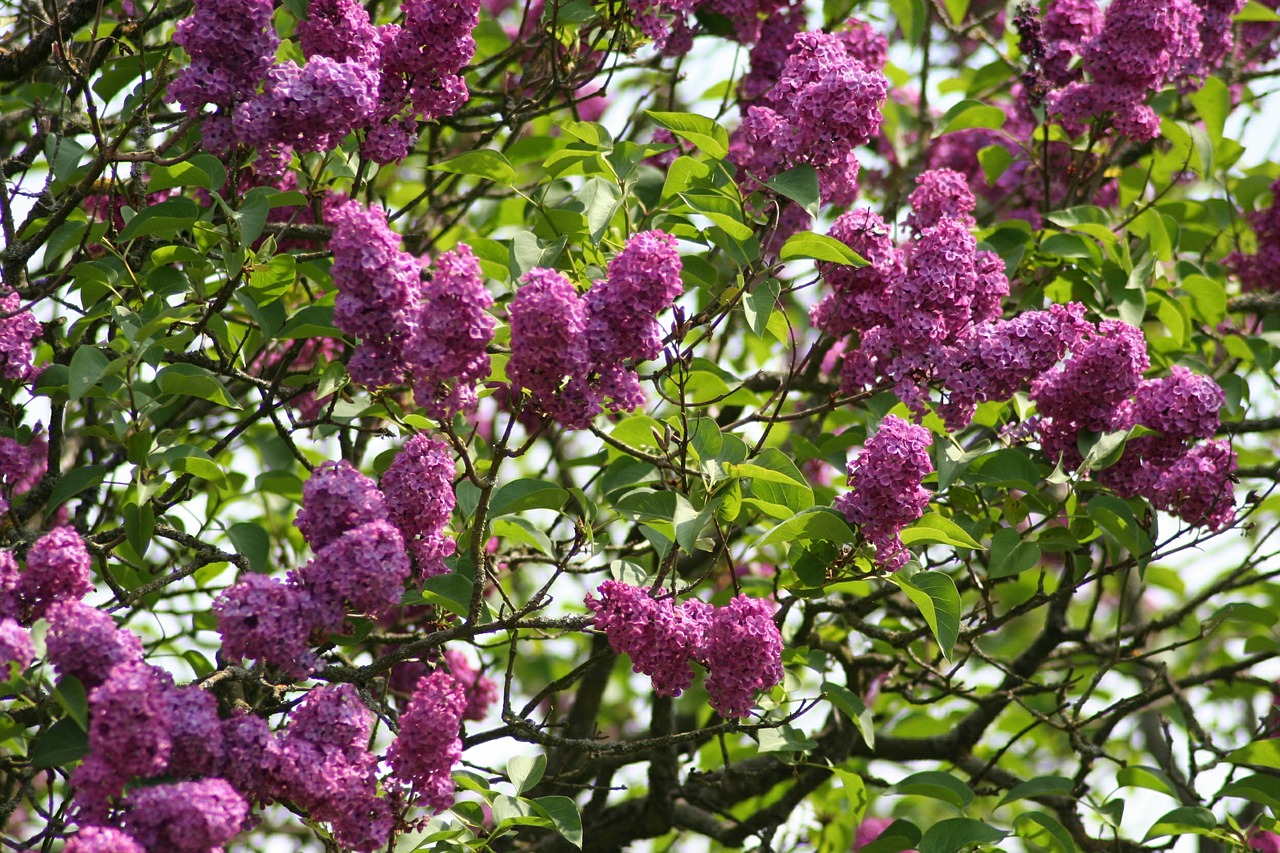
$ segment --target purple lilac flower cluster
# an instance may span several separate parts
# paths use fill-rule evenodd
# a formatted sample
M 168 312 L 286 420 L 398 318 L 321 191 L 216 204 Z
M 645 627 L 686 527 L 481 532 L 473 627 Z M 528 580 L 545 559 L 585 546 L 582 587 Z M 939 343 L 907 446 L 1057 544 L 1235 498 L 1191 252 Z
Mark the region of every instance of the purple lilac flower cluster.
M 60 675 L 70 675 L 79 679 L 90 690 L 104 682 L 114 667 L 123 664 L 142 664 L 143 651 L 140 639 L 131 631 L 119 629 L 109 614 L 76 600 L 61 600 L 52 605 L 45 614 L 50 627 L 46 636 L 46 648 L 49 660 L 53 663 Z
M 466 700 L 461 719 L 473 721 L 483 721 L 489 709 L 498 699 L 500 694 L 497 683 L 474 668 L 462 652 L 450 649 L 445 651 L 444 658 L 450 675 L 462 685 Z
M 918 413 L 924 413 L 929 383 L 936 379 L 951 350 L 960 345 L 975 326 L 997 319 L 1009 287 L 1002 260 L 991 251 L 980 251 L 968 229 L 975 200 L 961 176 L 955 173 L 924 172 L 911 199 L 920 206 L 914 213 L 916 237 L 904 247 L 894 246 L 886 224 L 870 211 L 852 211 L 838 219 L 830 234 L 859 251 L 868 252 L 869 267 L 851 270 L 823 269 L 834 289 L 810 314 L 816 326 L 836 335 L 858 333 L 858 344 L 847 351 L 842 370 L 842 388 L 850 393 L 884 379 L 892 381 L 900 398 Z
M 84 541 L 72 527 L 59 527 L 40 537 L 27 552 L 25 570 L 20 572 L 17 561 L 11 552 L 0 550 L 0 618 L 11 618 L 28 624 L 42 617 L 56 602 L 82 599 L 93 587 L 90 577 L 91 559 Z
M 1272 291 L 1280 290 L 1280 205 L 1275 204 L 1275 199 L 1280 199 L 1280 179 L 1271 185 L 1272 204 L 1249 213 L 1248 220 L 1254 231 L 1257 250 L 1251 255 L 1235 250 L 1224 259 L 1224 265 L 1239 278 L 1243 291 L 1257 290 Z
M 571 428 L 587 427 L 606 402 L 612 411 L 631 410 L 646 401 L 634 365 L 657 357 L 661 351 L 661 328 L 656 318 L 684 291 L 680 277 L 682 264 L 674 237 L 657 230 L 635 234 L 608 265 L 607 276 L 582 297 L 560 272 L 536 269 L 527 274 L 511 306 L 512 356 L 507 370 L 515 387 L 530 391 L 543 412 Z
M 1121 460 L 1101 473 L 1101 480 L 1125 497 L 1140 495 L 1150 498 L 1154 504 L 1192 524 L 1219 531 L 1234 519 L 1234 501 L 1230 475 L 1235 469 L 1235 455 L 1226 440 L 1206 441 L 1217 431 L 1224 394 L 1216 382 L 1176 365 L 1168 377 L 1140 382 L 1131 405 L 1122 408 L 1115 427 L 1124 428 L 1139 425 L 1156 431 L 1158 435 L 1144 435 L 1128 441 Z
M 409 439 L 382 477 L 381 485 L 390 521 L 399 529 L 415 559 L 420 575 L 428 577 L 448 572 L 443 560 L 456 551 L 454 540 L 442 534 L 457 503 L 452 484 L 456 466 L 446 443 L 420 434 Z
M 450 772 L 462 754 L 461 725 L 468 703 L 462 681 L 441 669 L 419 679 L 410 702 L 400 718 L 400 735 L 387 751 L 387 761 L 392 769 L 392 777 L 413 788 L 428 809 L 438 813 L 452 806 L 455 791 Z
M 205 853 L 222 847 L 238 834 L 249 812 L 249 804 L 226 780 L 219 778 L 206 778 L 192 781 L 182 781 L 139 788 L 125 798 L 123 823 L 126 831 L 148 850 L 164 850 L 176 853 Z
M 354 380 L 371 387 L 414 379 L 416 400 L 433 417 L 446 418 L 475 408 L 477 399 L 475 385 L 490 372 L 487 348 L 496 324 L 486 311 L 493 301 L 484 285 L 478 261 L 465 244 L 439 255 L 426 283 L 422 282 L 423 262 L 399 249 L 400 237 L 388 227 L 382 212 L 364 207 L 354 200 L 336 205 L 325 218 L 334 226 L 332 275 L 339 292 L 335 306 L 335 326 L 361 341 L 347 368 Z
M 742 717 L 749 714 L 757 693 L 782 682 L 781 639 L 767 602 L 740 595 L 720 609 L 691 598 L 677 605 L 672 597 L 654 598 L 651 589 L 609 580 L 598 587 L 599 598 L 588 593 L 585 606 L 594 613 L 595 626 L 606 634 L 614 651 L 630 656 L 635 672 L 651 676 L 656 694 L 677 697 L 693 683 L 692 661 L 708 668 L 707 687 L 712 707 L 724 717 Z
M 345 460 L 323 462 L 303 487 L 303 505 L 295 522 L 314 551 L 314 558 L 283 581 L 260 574 L 248 574 L 220 594 L 214 604 L 225 655 L 235 658 L 253 658 L 275 666 L 290 678 L 302 678 L 314 670 L 319 661 L 311 650 L 313 635 L 341 630 L 347 614 L 354 611 L 380 618 L 400 603 L 405 582 L 412 573 L 411 552 L 423 577 L 445 572 L 443 559 L 454 552 L 455 543 L 442 534 L 456 501 L 452 488 L 453 464 L 446 444 L 418 435 L 407 442 L 384 476 L 385 491 Z
M 479 263 L 467 245 L 461 243 L 457 248 L 438 255 L 427 281 L 422 287 L 417 322 L 404 354 L 415 381 L 415 399 L 430 417 L 447 419 L 458 413 L 474 410 L 477 402 L 476 385 L 488 375 L 490 367 L 487 345 L 493 336 L 496 322 L 486 311 L 494 301 L 485 287 Z
M 9 499 L 29 491 L 37 484 L 47 470 L 47 443 L 42 436 L 36 435 L 25 445 L 12 438 L 0 437 L 0 514 L 7 512 L 10 507 Z
M 10 665 L 14 663 L 18 664 L 18 671 L 24 670 L 36 659 L 36 652 L 30 635 L 26 628 L 11 617 L 0 618 L 0 681 L 7 681 L 10 673 Z
M 907 562 L 909 555 L 899 538 L 902 528 L 921 517 L 931 495 L 921 484 L 924 477 L 934 469 L 928 453 L 932 439 L 928 430 L 891 415 L 885 418 L 878 432 L 867 441 L 863 450 L 849 467 L 849 491 L 836 499 L 834 507 L 843 513 L 850 523 L 858 526 L 863 537 L 876 548 L 874 560 L 881 568 L 894 572 Z
M 877 135 L 882 119 L 880 109 L 888 92 L 888 82 L 881 70 L 865 63 L 866 53 L 850 46 L 840 35 L 818 32 L 799 32 L 789 42 L 788 55 L 777 83 L 749 108 L 731 143 L 731 159 L 760 182 L 796 165 L 809 164 L 817 170 L 823 202 L 849 204 L 857 194 L 858 161 L 852 150 Z
M 272 5 L 264 0 L 236 0 L 230 4 L 199 1 L 191 17 L 179 22 L 175 39 L 191 56 L 191 65 L 179 72 L 168 94 L 191 113 L 211 104 L 217 112 L 204 121 L 204 144 L 219 153 L 240 142 L 260 149 L 259 166 L 282 171 L 293 151 L 332 150 L 350 132 L 365 128 L 364 153 L 382 164 L 403 158 L 416 140 L 417 123 L 453 113 L 468 99 L 468 89 L 459 74 L 474 54 L 472 31 L 478 22 L 478 2 L 443 4 L 419 0 L 403 2 L 404 26 L 389 24 L 375 29 L 365 9 L 352 0 L 316 0 L 297 29 L 307 64 L 273 61 L 279 40 L 272 25 Z
M 31 310 L 22 308 L 22 300 L 16 292 L 11 291 L 0 296 L 0 378 L 27 382 L 34 378 L 37 372 L 33 366 L 32 341 L 42 333 L 44 327 L 35 318 Z

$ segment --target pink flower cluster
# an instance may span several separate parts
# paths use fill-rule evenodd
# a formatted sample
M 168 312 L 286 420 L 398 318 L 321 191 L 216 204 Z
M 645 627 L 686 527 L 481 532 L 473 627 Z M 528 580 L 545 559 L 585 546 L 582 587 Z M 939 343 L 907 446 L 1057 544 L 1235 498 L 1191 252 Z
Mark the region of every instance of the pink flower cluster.
M 0 296 L 0 378 L 27 382 L 34 378 L 37 372 L 33 366 L 32 341 L 42 333 L 44 327 L 35 318 L 31 311 L 22 307 L 22 300 L 16 292 L 11 291 Z
M 418 680 L 411 700 L 400 718 L 400 735 L 388 750 L 387 760 L 392 769 L 392 777 L 413 788 L 420 796 L 424 805 L 436 813 L 452 806 L 454 793 L 451 771 L 463 752 L 459 735 L 467 704 L 466 692 L 460 680 L 443 670 L 438 670 Z
M 514 386 L 529 391 L 544 413 L 573 428 L 585 428 L 607 402 L 612 411 L 635 409 L 646 401 L 634 365 L 657 357 L 661 351 L 661 328 L 655 317 L 684 291 L 680 278 L 682 265 L 674 237 L 657 230 L 635 234 L 609 263 L 607 279 L 597 282 L 584 298 L 559 271 L 534 269 L 524 279 L 510 308 L 512 356 L 507 369 Z
M 656 694 L 677 697 L 693 682 L 692 662 L 696 661 L 709 669 L 706 684 L 712 707 L 724 717 L 746 717 L 754 705 L 756 694 L 781 682 L 783 675 L 781 660 L 782 643 L 769 603 L 740 594 L 724 607 L 717 609 L 693 598 L 677 605 L 672 597 L 654 598 L 650 587 L 636 587 L 610 579 L 598 587 L 599 599 L 588 593 L 585 606 L 595 614 L 595 626 L 606 634 L 614 651 L 630 656 L 635 672 L 651 676 Z
M 84 541 L 72 527 L 58 527 L 36 540 L 26 554 L 26 569 L 20 572 L 13 552 L 0 551 L 0 619 L 9 618 L 28 623 L 43 617 L 56 602 L 82 599 L 93 587 L 90 577 L 92 561 Z
M 493 302 L 484 284 L 478 261 L 465 244 L 439 256 L 427 282 L 422 281 L 423 265 L 417 258 L 399 249 L 399 236 L 390 230 L 382 213 L 349 200 L 333 208 L 326 217 L 334 229 L 331 247 L 335 255 L 331 272 L 339 292 L 335 307 L 335 326 L 362 339 L 348 367 L 353 379 L 370 387 L 414 379 L 417 402 L 433 417 L 446 418 L 474 408 L 476 401 L 475 385 L 489 373 L 488 345 L 496 323 L 486 310 Z
M 921 517 L 932 495 L 921 484 L 925 476 L 934 470 L 927 450 L 933 440 L 928 430 L 891 415 L 885 418 L 876 434 L 867 440 L 863 450 L 849 467 L 849 491 L 837 498 L 834 505 L 851 524 L 857 525 L 863 538 L 876 549 L 874 560 L 881 568 L 894 572 L 907 562 L 909 555 L 899 538 L 902 528 Z
M 453 552 L 454 543 L 442 535 L 455 502 L 452 487 L 453 462 L 444 444 L 419 435 L 409 440 L 388 471 L 387 493 L 345 461 L 321 463 L 303 488 L 303 507 L 295 522 L 315 552 L 314 558 L 284 581 L 258 574 L 247 575 L 220 594 L 214 606 L 226 656 L 258 659 L 278 667 L 285 675 L 299 679 L 313 671 L 319 661 L 310 650 L 313 634 L 340 631 L 348 612 L 362 612 L 380 618 L 400 603 L 404 585 L 412 570 L 408 551 L 417 557 L 420 575 L 429 576 L 447 571 L 442 559 Z
M 238 0 L 228 3 L 198 1 L 192 16 L 179 22 L 175 40 L 191 56 L 191 65 L 178 73 L 168 95 L 192 113 L 212 104 L 217 112 L 204 120 L 205 145 L 220 153 L 238 142 L 259 148 L 261 164 L 273 159 L 281 169 L 292 151 L 331 150 L 352 131 L 365 129 L 364 153 L 382 164 L 403 158 L 416 141 L 417 122 L 452 114 L 468 99 L 468 90 L 459 74 L 475 53 L 471 33 L 478 22 L 478 2 L 442 4 L 421 0 L 406 0 L 401 7 L 405 23 L 374 27 L 365 9 L 353 0 L 320 0 L 310 6 L 308 18 L 298 24 L 298 37 L 308 61 L 301 67 L 290 61 L 275 64 L 274 53 L 279 41 L 272 24 L 272 5 L 264 0 Z
M 992 252 L 980 251 L 968 229 L 975 200 L 961 176 L 951 171 L 927 171 L 920 176 L 918 189 L 912 194 L 915 238 L 903 248 L 893 245 L 887 224 L 871 211 L 853 210 L 840 216 L 830 233 L 866 256 L 870 266 L 823 270 L 834 290 L 810 311 L 813 324 L 835 336 L 858 333 L 858 345 L 846 353 L 842 373 L 842 388 L 850 393 L 884 379 L 892 381 L 900 398 L 918 412 L 923 412 L 929 383 L 935 379 L 951 350 L 961 344 L 977 325 L 997 319 L 1009 287 L 1002 260 Z
M 1235 250 L 1224 259 L 1224 265 L 1239 278 L 1243 290 L 1280 291 L 1280 206 L 1274 202 L 1280 198 L 1280 179 L 1271 185 L 1272 204 L 1249 213 L 1247 218 L 1254 231 L 1257 251 L 1251 255 Z
M 853 149 L 877 135 L 882 121 L 881 108 L 888 90 L 888 80 L 878 68 L 867 64 L 867 52 L 838 34 L 799 32 L 789 42 L 787 58 L 776 83 L 748 109 L 731 143 L 730 157 L 753 179 L 762 181 L 803 163 L 817 169 L 823 202 L 849 205 L 856 195 L 859 164 Z
M 10 509 L 9 499 L 29 491 L 40 481 L 47 469 L 47 443 L 42 436 L 36 435 L 25 445 L 14 439 L 0 436 L 0 515 L 6 512 Z

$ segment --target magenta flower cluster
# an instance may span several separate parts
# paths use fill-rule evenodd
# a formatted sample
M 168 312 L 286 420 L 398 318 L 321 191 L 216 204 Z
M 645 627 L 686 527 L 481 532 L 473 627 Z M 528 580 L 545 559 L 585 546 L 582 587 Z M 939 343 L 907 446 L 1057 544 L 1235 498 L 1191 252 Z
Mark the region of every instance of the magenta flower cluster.
M 404 23 L 374 27 L 365 9 L 353 0 L 316 0 L 296 31 L 307 60 L 302 67 L 291 61 L 275 63 L 274 54 L 279 41 L 272 24 L 272 5 L 264 0 L 235 0 L 231 3 L 198 1 L 191 17 L 179 22 L 175 39 L 189 54 L 192 64 L 178 73 L 167 95 L 192 113 L 212 105 L 216 112 L 204 120 L 205 145 L 218 153 L 240 142 L 260 149 L 259 168 L 283 169 L 292 151 L 330 151 L 351 132 L 364 129 L 363 152 L 381 164 L 403 158 L 416 141 L 417 123 L 454 113 L 469 97 L 459 73 L 475 54 L 471 33 L 478 22 L 478 2 L 445 4 L 408 0 L 401 5 Z
M 47 458 L 48 444 L 42 436 L 36 434 L 25 445 L 14 439 L 0 436 L 0 514 L 7 512 L 10 507 L 9 499 L 28 492 L 40 481 L 47 469 Z
M 388 750 L 387 759 L 393 778 L 412 788 L 419 796 L 423 805 L 436 813 L 452 806 L 455 791 L 450 772 L 462 754 L 461 725 L 468 703 L 465 690 L 460 680 L 441 669 L 419 679 L 412 698 L 400 718 L 400 735 Z
M 799 32 L 792 38 L 778 82 L 748 108 L 732 141 L 730 156 L 752 178 L 763 181 L 800 164 L 812 165 L 818 173 L 822 199 L 830 204 L 850 204 L 856 195 L 859 164 L 853 150 L 878 134 L 882 119 L 881 108 L 888 91 L 888 80 L 878 68 L 865 63 L 865 53 L 852 48 L 840 35 L 817 32 Z
M 677 697 L 694 681 L 691 663 L 696 661 L 708 669 L 706 685 L 712 707 L 724 717 L 746 717 L 754 705 L 756 694 L 782 682 L 781 636 L 772 618 L 772 608 L 767 602 L 740 595 L 720 609 L 691 598 L 677 605 L 672 596 L 654 597 L 652 589 L 609 580 L 598 587 L 599 598 L 588 593 L 585 606 L 594 613 L 595 626 L 606 634 L 614 651 L 631 657 L 634 671 L 651 677 L 656 694 Z
M 363 612 L 377 619 L 398 606 L 412 568 L 409 551 L 418 559 L 419 573 L 428 576 L 446 571 L 442 558 L 453 552 L 454 543 L 442 535 L 455 502 L 452 487 L 453 463 L 445 444 L 419 435 L 409 441 L 387 471 L 387 493 L 344 460 L 320 464 L 303 488 L 303 506 L 295 522 L 315 553 L 314 558 L 283 581 L 260 574 L 248 574 L 220 594 L 214 605 L 225 656 L 256 659 L 277 666 L 288 677 L 301 678 L 313 671 L 319 662 L 311 650 L 313 635 L 341 631 L 348 612 Z
M 1254 231 L 1257 250 L 1252 254 L 1234 250 L 1224 260 L 1224 265 L 1240 279 L 1242 290 L 1280 291 L 1280 206 L 1274 202 L 1280 198 L 1280 179 L 1271 185 L 1272 204 L 1249 213 L 1247 218 Z
M 33 365 L 32 341 L 42 333 L 44 327 L 35 318 L 31 311 L 22 307 L 22 300 L 16 292 L 11 291 L 0 296 L 0 378 L 27 382 L 34 378 L 37 372 Z
M 423 262 L 399 249 L 400 237 L 388 227 L 383 213 L 350 200 L 334 207 L 326 217 L 335 230 L 330 246 L 335 254 L 331 272 L 339 293 L 335 305 L 335 326 L 361 341 L 348 367 L 352 379 L 371 387 L 413 380 L 417 402 L 433 417 L 446 418 L 476 407 L 476 384 L 489 374 L 488 346 L 496 323 L 486 310 L 492 303 L 476 258 L 465 244 L 439 255 L 426 283 L 422 282 Z
M 25 569 L 21 571 L 12 552 L 0 551 L 0 619 L 9 618 L 28 623 L 40 618 L 57 602 L 82 599 L 93 587 L 90 575 L 92 561 L 84 541 L 72 527 L 58 527 L 37 539 L 27 552 Z
M 507 373 L 515 387 L 529 391 L 543 412 L 571 428 L 585 428 L 606 403 L 612 411 L 635 409 L 646 401 L 634 365 L 657 357 L 662 351 L 662 332 L 656 316 L 671 305 L 683 290 L 680 275 L 682 264 L 674 237 L 657 230 L 635 234 L 608 265 L 607 276 L 582 297 L 567 278 L 553 270 L 535 269 L 526 275 L 510 308 L 512 354 Z
M 902 528 L 921 517 L 931 497 L 930 492 L 921 485 L 924 477 L 934 470 L 928 451 L 933 439 L 928 430 L 892 415 L 884 419 L 878 432 L 867 441 L 862 451 L 849 467 L 848 484 L 851 490 L 837 497 L 834 505 L 875 549 L 874 562 L 883 569 L 895 571 L 905 565 L 910 555 L 899 538 Z

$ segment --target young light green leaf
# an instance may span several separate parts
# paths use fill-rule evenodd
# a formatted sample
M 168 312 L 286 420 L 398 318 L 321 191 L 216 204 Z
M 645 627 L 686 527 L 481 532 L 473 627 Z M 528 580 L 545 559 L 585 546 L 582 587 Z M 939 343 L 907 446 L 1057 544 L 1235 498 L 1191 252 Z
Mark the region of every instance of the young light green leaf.
M 758 548 L 779 542 L 814 540 L 830 541 L 839 544 L 853 544 L 856 540 L 856 536 L 842 514 L 829 507 L 812 507 L 779 524 L 767 532 L 758 542 Z
M 875 739 L 872 715 L 860 698 L 846 687 L 825 680 L 821 686 L 822 691 L 832 703 L 846 714 L 858 730 L 863 740 L 869 749 L 875 749 Z
M 1008 832 L 994 827 L 982 821 L 966 818 L 953 818 L 940 822 L 929 828 L 921 839 L 918 848 L 919 853 L 954 853 L 974 845 L 993 844 L 1008 836 Z
M 583 845 L 583 833 L 581 817 L 575 802 L 571 798 L 560 796 L 547 796 L 538 798 L 534 802 L 536 806 L 552 823 L 557 832 L 571 844 L 580 849 Z
M 997 808 L 1015 801 L 1045 796 L 1068 796 L 1075 788 L 1073 780 L 1060 776 L 1043 776 L 1031 779 L 1017 785 L 1008 792 L 997 804 Z
M 675 135 L 688 140 L 704 153 L 716 160 L 723 160 L 728 154 L 729 139 L 727 131 L 712 119 L 691 113 L 673 112 L 661 112 L 646 110 L 645 114 L 654 121 Z
M 1168 812 L 1155 822 L 1144 837 L 1143 842 L 1162 836 L 1178 836 L 1188 834 L 1204 835 L 1213 832 L 1217 827 L 1217 820 L 1211 811 L 1202 807 L 1179 807 Z
M 1070 835 L 1057 819 L 1042 810 L 1018 815 L 1013 824 L 1016 835 L 1029 841 L 1033 844 L 1052 853 L 1075 853 L 1076 847 Z
M 465 152 L 449 159 L 429 166 L 430 170 L 481 178 L 506 186 L 511 186 L 516 178 L 516 170 L 502 153 L 491 149 L 480 149 Z
M 891 580 L 900 587 L 918 608 L 938 643 L 943 656 L 949 658 L 959 632 L 960 600 L 954 581 L 945 573 L 934 571 L 919 571 L 909 575 L 903 570 L 891 576 Z
M 810 231 L 802 231 L 793 235 L 787 240 L 779 251 L 779 260 L 786 261 L 808 259 L 833 263 L 846 266 L 859 267 L 866 266 L 868 262 L 844 243 L 831 237 Z
M 929 512 L 913 524 L 901 531 L 901 541 L 908 547 L 917 544 L 940 544 L 979 550 L 983 550 L 981 544 L 955 522 L 937 513 Z
M 963 100 L 948 110 L 942 121 L 943 128 L 938 135 L 943 135 L 957 131 L 978 128 L 997 130 L 1003 126 L 1007 117 L 1006 112 L 996 107 L 973 100 Z M 966 7 L 968 0 L 964 0 Z
M 510 758 L 507 763 L 507 773 L 518 794 L 522 794 L 530 789 L 540 781 L 548 764 L 545 754 L 537 754 L 532 756 L 517 755 Z
M 766 186 L 783 196 L 795 202 L 812 216 L 816 217 L 821 206 L 819 184 L 816 170 L 810 165 L 802 164 L 781 173 L 767 180 Z

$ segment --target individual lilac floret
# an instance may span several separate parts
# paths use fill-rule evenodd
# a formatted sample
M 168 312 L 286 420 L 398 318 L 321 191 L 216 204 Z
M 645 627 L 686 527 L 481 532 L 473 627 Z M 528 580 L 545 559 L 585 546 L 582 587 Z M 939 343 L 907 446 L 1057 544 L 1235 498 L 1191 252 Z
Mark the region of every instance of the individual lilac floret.
M 17 663 L 19 671 L 25 670 L 37 656 L 28 630 L 11 618 L 2 618 L 0 622 L 0 681 L 8 680 L 10 672 L 10 664 Z
M 124 824 L 127 830 L 149 850 L 179 853 L 210 853 L 231 841 L 240 831 L 249 813 L 248 803 L 222 778 L 206 778 L 195 781 L 184 781 L 137 788 L 124 801 Z
M 25 382 L 33 378 L 36 373 L 32 363 L 33 358 L 31 341 L 41 335 L 43 328 L 31 311 L 22 308 L 22 300 L 16 292 L 10 292 L 0 297 L 0 378 Z
M 354 59 L 365 65 L 376 65 L 378 58 L 378 37 L 367 11 L 354 0 L 311 0 L 305 20 L 299 22 L 295 31 L 300 46 L 307 57 L 323 56 L 339 61 Z
M 459 734 L 464 711 L 467 703 L 463 685 L 445 670 L 438 670 L 419 680 L 411 700 L 400 718 L 401 730 L 388 750 L 387 757 L 394 778 L 412 786 L 421 798 L 422 805 L 434 814 L 453 806 L 455 786 L 451 778 L 451 770 L 461 756 L 462 744 Z
M 649 587 L 636 587 L 610 579 L 598 587 L 599 599 L 588 593 L 585 601 L 587 608 L 595 614 L 595 627 L 606 634 L 614 651 L 631 657 L 634 672 L 651 676 L 656 694 L 677 697 L 692 684 L 693 674 L 690 664 L 703 645 L 703 635 L 709 618 L 707 605 L 692 599 L 677 607 L 670 596 L 659 600 L 651 596 Z
M 222 766 L 224 753 L 222 724 L 218 714 L 216 696 L 194 684 L 169 690 L 167 694 L 171 749 L 166 775 L 176 777 L 219 775 Z
M 940 409 L 949 429 L 959 430 L 970 422 L 977 404 L 994 400 L 1006 400 L 1036 377 L 1052 369 L 1073 345 L 1077 344 L 1092 327 L 1084 318 L 1084 306 L 1078 302 L 1067 305 L 1052 305 L 1049 310 L 1024 312 L 1012 319 L 991 321 L 976 326 L 962 335 L 957 345 L 949 350 L 947 359 L 939 373 L 948 392 L 948 399 Z
M 113 667 L 127 663 L 142 664 L 143 650 L 140 638 L 133 631 L 118 628 L 109 614 L 76 600 L 63 600 L 51 606 L 46 615 L 49 625 L 46 641 L 47 655 L 61 676 L 70 675 L 79 679 L 89 690 L 106 680 Z
M 301 68 L 290 60 L 273 66 L 266 73 L 263 91 L 236 107 L 233 124 L 237 137 L 243 142 L 261 149 L 284 146 L 303 152 L 327 151 L 336 148 L 345 136 L 370 120 L 376 105 L 377 85 L 370 77 L 368 67 L 355 59 L 340 62 L 323 56 L 315 56 Z
M 412 571 L 401 533 L 389 521 L 379 520 L 349 530 L 319 550 L 314 559 L 299 571 L 300 580 L 320 614 L 321 626 L 330 632 L 339 630 L 347 612 L 354 611 L 379 617 L 401 602 L 405 582 Z
M 112 827 L 86 826 L 70 839 L 63 849 L 63 853 L 147 853 L 144 847 L 135 839 L 121 830 Z
M 913 209 L 907 218 L 907 225 L 918 233 L 937 224 L 942 218 L 952 218 L 968 229 L 976 224 L 972 214 L 976 206 L 976 200 L 963 174 L 951 169 L 932 169 L 922 173 L 917 179 L 917 187 L 908 198 Z
M 499 687 L 493 680 L 478 672 L 461 652 L 454 650 L 446 650 L 444 656 L 450 674 L 463 686 L 466 696 L 466 705 L 462 714 L 463 720 L 482 721 L 492 705 L 499 698 Z
M 487 349 L 497 323 L 487 312 L 493 301 L 486 287 L 479 263 L 467 245 L 459 244 L 455 249 L 441 254 L 434 263 L 428 281 L 421 287 L 421 303 L 413 334 L 404 353 L 414 380 L 415 401 L 432 417 L 448 419 L 459 413 L 473 410 L 477 402 L 476 385 L 489 375 L 490 363 Z
M 571 428 L 585 428 L 600 410 L 600 402 L 587 386 L 587 376 L 592 360 L 587 336 L 588 310 L 585 301 L 567 277 L 555 270 L 534 268 L 525 275 L 509 308 L 511 343 L 511 357 L 507 367 L 507 375 L 514 386 L 528 391 L 541 409 L 554 419 Z
M 1066 468 L 1075 469 L 1082 461 L 1076 445 L 1080 431 L 1104 432 L 1112 428 L 1122 411 L 1122 404 L 1134 394 L 1149 363 L 1146 353 L 1146 343 L 1141 330 L 1121 321 L 1106 320 L 1076 348 L 1062 367 L 1043 375 L 1033 383 L 1030 394 L 1040 416 L 1038 427 L 1042 448 L 1052 458 L 1061 458 Z
M 908 561 L 908 553 L 898 537 L 902 528 L 921 517 L 930 499 L 930 493 L 921 486 L 924 476 L 934 470 L 928 453 L 931 437 L 928 430 L 891 415 L 885 418 L 878 432 L 867 441 L 863 450 L 849 468 L 850 491 L 838 497 L 834 505 L 851 524 L 858 525 L 864 538 L 876 548 L 875 561 L 881 568 L 894 572 Z
M 443 535 L 457 501 L 452 487 L 456 464 L 448 446 L 445 442 L 420 434 L 409 439 L 382 477 L 381 486 L 391 522 L 399 529 L 415 559 L 419 574 L 426 578 L 448 572 L 444 558 L 454 553 L 457 545 L 452 538 Z
M 224 656 L 231 659 L 252 658 L 277 666 L 283 673 L 293 678 L 304 678 L 318 666 L 318 660 L 310 648 L 310 636 L 317 627 L 319 619 L 318 609 L 305 590 L 264 575 L 248 574 L 220 594 L 214 603 Z
M 33 619 L 40 618 L 55 601 L 81 598 L 93 588 L 90 578 L 91 558 L 80 535 L 72 527 L 59 527 L 44 535 L 33 544 L 27 555 L 25 572 L 20 577 L 17 588 L 18 596 Z
M 623 250 L 609 262 L 607 278 L 595 284 L 586 296 L 588 341 L 594 370 L 598 373 L 601 393 L 611 398 L 610 407 L 615 411 L 634 409 L 645 402 L 633 364 L 658 357 L 662 349 L 661 328 L 656 319 L 658 313 L 669 307 L 683 291 L 680 275 L 682 265 L 675 238 L 661 231 L 655 230 L 638 233 L 630 238 Z
M 387 518 L 384 496 L 374 481 L 359 472 L 347 460 L 325 461 L 317 466 L 303 487 L 303 506 L 294 522 L 315 552 L 335 540 L 344 532 L 358 526 Z
M 156 667 L 135 663 L 115 666 L 105 681 L 89 693 L 90 726 L 89 731 L 90 754 L 70 778 L 77 791 L 75 801 L 83 822 L 105 823 L 112 798 L 118 796 L 126 784 L 135 777 L 148 778 L 161 774 L 167 766 L 172 746 L 169 724 L 168 692 L 173 686 L 171 677 Z
M 725 718 L 739 718 L 749 715 L 759 691 L 767 690 L 781 682 L 783 677 L 781 636 L 772 618 L 773 607 L 765 600 L 739 595 L 722 608 L 716 608 L 706 628 L 705 641 L 699 659 L 708 669 L 706 684 L 711 706 Z
M 370 388 L 402 381 L 405 368 L 403 350 L 414 333 L 420 308 L 421 282 L 421 262 L 414 256 L 400 250 L 400 236 L 388 228 L 384 213 L 366 208 L 357 201 L 347 201 L 326 212 L 326 222 L 334 228 L 330 246 L 335 258 L 330 273 L 339 292 L 335 304 L 334 323 L 339 330 L 362 339 L 349 367 L 352 378 Z

